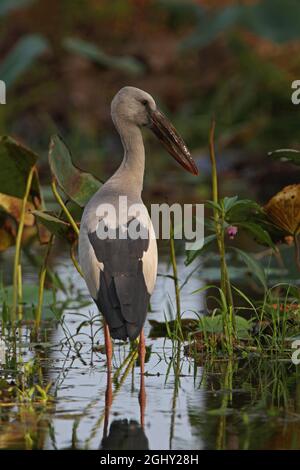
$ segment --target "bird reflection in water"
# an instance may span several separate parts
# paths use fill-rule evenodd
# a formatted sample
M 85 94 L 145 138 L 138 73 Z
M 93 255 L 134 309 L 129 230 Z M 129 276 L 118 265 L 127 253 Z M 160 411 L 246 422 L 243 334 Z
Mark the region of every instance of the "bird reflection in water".
M 110 411 L 114 396 L 112 385 L 112 370 L 111 361 L 108 362 L 107 375 L 107 384 L 105 396 L 105 410 L 103 434 L 101 445 L 101 449 L 105 450 L 122 449 L 134 450 L 141 449 L 149 449 L 149 444 L 144 429 L 144 421 L 146 405 L 145 376 L 144 378 L 144 363 L 146 351 L 145 352 L 144 341 L 140 341 L 139 346 L 139 357 L 141 358 L 140 371 L 140 385 L 139 396 L 140 418 L 140 424 L 135 420 L 121 419 L 113 420 L 109 428 L 109 423 Z

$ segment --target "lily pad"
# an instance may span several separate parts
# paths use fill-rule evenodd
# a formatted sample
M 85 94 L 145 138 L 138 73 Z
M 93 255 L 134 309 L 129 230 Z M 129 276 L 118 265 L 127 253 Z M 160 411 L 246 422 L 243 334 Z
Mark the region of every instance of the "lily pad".
M 223 319 L 221 315 L 216 315 L 214 316 L 203 316 L 200 321 L 200 325 L 197 331 L 215 334 L 221 334 L 223 331 Z M 247 338 L 249 335 L 249 331 L 252 327 L 252 322 L 247 320 L 241 316 L 235 315 L 235 321 L 237 334 L 238 338 L 243 339 Z
M 38 292 L 39 286 L 34 284 L 23 284 L 22 289 L 22 302 L 25 306 L 29 306 L 36 305 L 38 300 Z M 0 292 L 0 304 L 6 303 L 7 306 L 11 306 L 13 298 L 13 287 L 14 286 L 10 285 L 5 287 L 1 287 Z M 53 294 L 52 290 L 46 289 L 45 288 L 44 293 L 43 301 L 44 305 L 52 305 L 54 300 L 53 298 Z
M 69 198 L 81 207 L 85 206 L 89 200 L 101 186 L 101 182 L 91 174 L 83 171 L 76 167 L 72 161 L 71 153 L 63 141 L 58 135 L 54 135 L 51 139 L 49 151 L 49 162 L 51 170 L 59 186 L 66 194 Z

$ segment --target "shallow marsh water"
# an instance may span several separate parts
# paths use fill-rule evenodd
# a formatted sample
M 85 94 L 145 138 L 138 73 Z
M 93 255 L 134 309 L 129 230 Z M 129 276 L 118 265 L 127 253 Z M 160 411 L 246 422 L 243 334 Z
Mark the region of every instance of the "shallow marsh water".
M 2 403 L 0 407 L 0 448 L 91 449 L 203 449 L 300 448 L 300 394 L 299 371 L 290 361 L 265 360 L 255 357 L 232 362 L 225 360 L 211 361 L 207 360 L 197 364 L 191 359 L 184 356 L 182 349 L 178 352 L 174 343 L 164 338 L 149 338 L 150 326 L 147 321 L 145 329 L 147 339 L 148 359 L 145 368 L 144 389 L 146 396 L 145 402 L 139 403 L 140 381 L 140 371 L 137 363 L 123 375 L 126 367 L 118 374 L 117 370 L 129 352 L 129 345 L 116 344 L 114 351 L 114 377 L 112 385 L 113 400 L 109 408 L 108 381 L 104 355 L 99 350 L 103 342 L 102 330 L 96 333 L 99 323 L 95 320 L 91 324 L 82 323 L 97 312 L 92 304 L 75 308 L 75 304 L 64 310 L 64 320 L 62 324 L 45 326 L 39 343 L 32 339 L 30 325 L 21 329 L 17 348 L 19 361 L 25 363 L 32 359 L 39 365 L 39 375 L 44 384 L 53 383 L 50 392 L 55 398 L 51 404 L 22 404 Z M 174 287 L 171 279 L 160 275 L 151 303 L 152 310 L 147 319 L 163 320 L 175 309 Z M 189 318 L 204 310 L 204 299 L 199 295 L 190 294 L 201 286 L 201 275 L 196 271 L 182 291 L 181 301 L 184 317 Z M 58 267 L 59 274 L 66 284 L 72 283 L 74 297 L 84 299 L 87 295 L 85 285 L 68 261 L 64 260 Z M 6 366 L 1 370 L 1 376 L 9 380 L 14 379 L 15 370 Z M 180 262 L 179 269 L 180 275 L 183 280 L 188 272 Z M 159 268 L 159 273 L 168 274 L 168 266 L 162 262 Z M 91 342 L 90 336 L 94 336 L 95 344 Z M 28 279 L 33 275 L 28 271 Z

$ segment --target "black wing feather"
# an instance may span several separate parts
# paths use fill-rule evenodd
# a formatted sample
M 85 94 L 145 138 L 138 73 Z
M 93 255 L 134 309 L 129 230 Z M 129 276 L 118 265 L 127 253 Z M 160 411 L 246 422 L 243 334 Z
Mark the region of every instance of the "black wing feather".
M 129 239 L 100 239 L 95 231 L 89 235 L 90 244 L 92 244 L 95 254 L 99 262 L 103 263 L 104 269 L 100 271 L 100 287 L 98 293 L 97 299 L 94 299 L 99 309 L 102 313 L 110 329 L 111 336 L 116 339 L 134 339 L 139 335 L 144 323 L 148 309 L 150 295 L 148 293 L 143 273 L 142 258 L 149 245 L 149 239 L 138 238 L 137 240 Z

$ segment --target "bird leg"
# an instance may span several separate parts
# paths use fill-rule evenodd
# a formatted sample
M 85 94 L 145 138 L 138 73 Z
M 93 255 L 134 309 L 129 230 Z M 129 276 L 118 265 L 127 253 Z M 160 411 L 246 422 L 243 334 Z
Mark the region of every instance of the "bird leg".
M 112 384 L 111 370 L 108 367 L 107 372 L 107 383 L 105 397 L 105 412 L 104 421 L 103 434 L 103 438 L 107 437 L 109 420 L 110 409 L 112 404 L 113 399 Z
M 142 429 L 144 426 L 144 419 L 146 403 L 145 381 L 144 380 L 144 365 L 146 352 L 144 330 L 142 330 L 140 335 L 139 348 L 140 373 L 140 390 L 139 394 L 140 414 L 140 418 Z
M 105 320 L 104 321 L 104 329 L 105 347 L 107 362 L 107 366 L 109 374 L 110 373 L 112 369 L 112 351 L 113 353 L 112 346 L 112 342 L 109 330 L 109 328 Z

